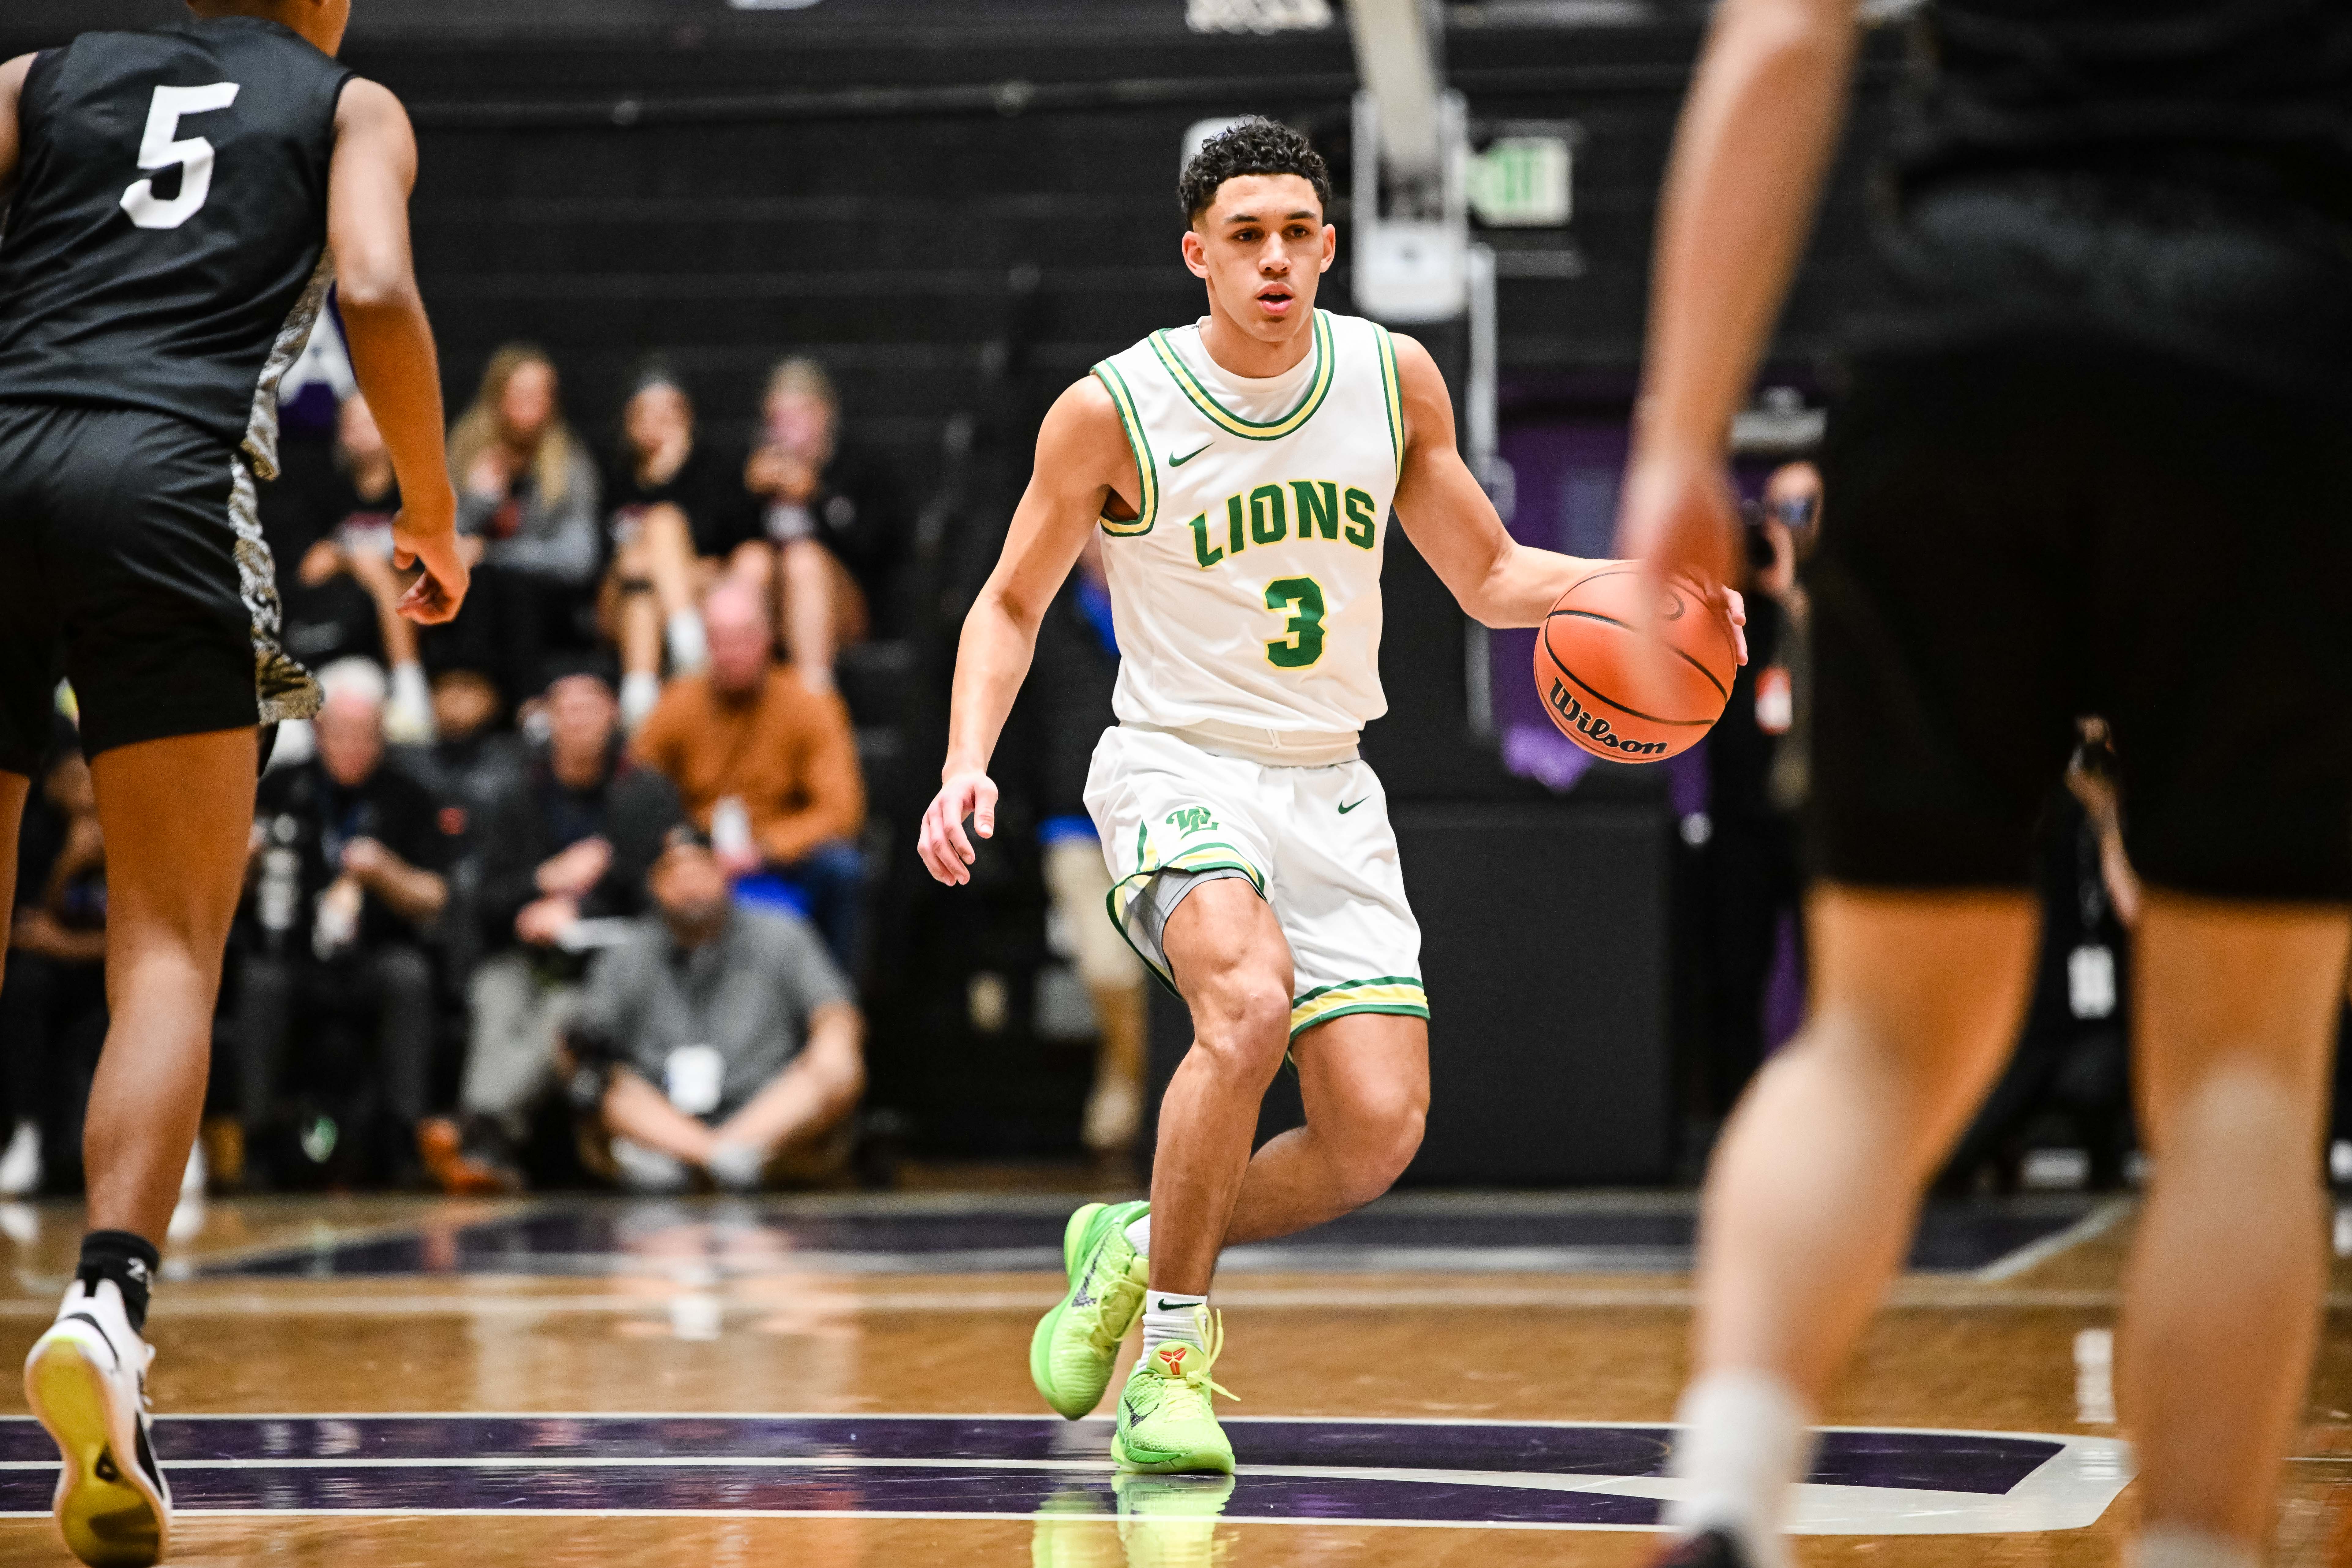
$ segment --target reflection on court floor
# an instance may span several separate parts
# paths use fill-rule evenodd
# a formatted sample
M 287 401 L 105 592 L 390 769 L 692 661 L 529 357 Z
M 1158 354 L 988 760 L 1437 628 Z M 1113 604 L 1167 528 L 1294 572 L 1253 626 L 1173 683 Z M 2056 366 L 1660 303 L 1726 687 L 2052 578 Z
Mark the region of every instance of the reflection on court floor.
M 184 1508 L 197 1511 L 468 1513 L 481 1511 L 1037 1518 L 1048 1531 L 1092 1520 L 1629 1530 L 1653 1529 L 1675 1484 L 1665 1475 L 1669 1427 L 1595 1424 L 1233 1417 L 1228 1423 L 1241 1468 L 1236 1478 L 1138 1478 L 1111 1473 L 1108 1421 L 972 1415 L 237 1415 L 164 1419 L 156 1444 Z M 1997 1433 L 1840 1428 L 1829 1430 L 1796 1512 L 1799 1529 L 1824 1534 L 1946 1534 L 2082 1529 L 2095 1522 L 2129 1479 L 2127 1452 L 2112 1439 Z M 0 1420 L 0 1512 L 45 1512 L 56 1466 L 36 1425 Z
M 1691 1199 L 1677 1194 L 1400 1194 L 1344 1223 L 1231 1258 L 1217 1285 L 1230 1338 L 1219 1378 L 1241 1398 L 1221 1407 L 1241 1460 L 1234 1479 L 1115 1476 L 1103 1417 L 1065 1424 L 1042 1411 L 1027 1371 L 1031 1327 L 1064 1289 L 1055 1243 L 1076 1194 L 912 1193 L 754 1199 L 288 1197 L 222 1199 L 168 1252 L 153 1319 L 160 1449 L 184 1507 L 185 1568 L 1639 1568 L 1675 1483 L 1663 1466 L 1689 1341 Z M 1933 1210 L 1913 1264 L 1829 1405 L 1818 1467 L 1796 1504 L 1813 1568 L 1866 1551 L 1881 1568 L 2111 1568 L 2134 1510 L 2112 1384 L 2118 1282 L 2135 1228 L 2133 1204 L 2049 1195 Z M 2352 1258 L 2339 1258 L 2306 1423 L 2271 1559 L 2284 1568 L 2341 1568 L 2352 1449 Z M 79 1241 L 79 1204 L 0 1205 L 0 1360 L 21 1355 L 54 1310 Z M 0 1406 L 0 1564 L 65 1563 L 46 1512 L 56 1462 L 15 1402 Z

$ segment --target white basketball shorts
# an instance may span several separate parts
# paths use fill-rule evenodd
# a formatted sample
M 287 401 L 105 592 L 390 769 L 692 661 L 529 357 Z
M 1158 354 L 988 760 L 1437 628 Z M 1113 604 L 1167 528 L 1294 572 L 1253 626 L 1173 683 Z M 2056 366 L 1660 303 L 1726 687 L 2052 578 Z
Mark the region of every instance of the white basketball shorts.
M 1420 930 L 1407 901 L 1384 793 L 1371 767 L 1359 760 L 1321 766 L 1272 766 L 1206 751 L 1170 732 L 1118 725 L 1106 732 L 1093 757 L 1084 800 L 1097 826 L 1113 883 L 1107 903 L 1111 921 L 1160 977 L 1173 986 L 1170 963 L 1139 910 L 1145 890 L 1161 872 L 1236 871 L 1246 877 L 1271 908 L 1288 943 L 1294 963 L 1292 1036 L 1347 1014 L 1374 1013 L 1428 1017 L 1427 1000 L 1420 975 Z

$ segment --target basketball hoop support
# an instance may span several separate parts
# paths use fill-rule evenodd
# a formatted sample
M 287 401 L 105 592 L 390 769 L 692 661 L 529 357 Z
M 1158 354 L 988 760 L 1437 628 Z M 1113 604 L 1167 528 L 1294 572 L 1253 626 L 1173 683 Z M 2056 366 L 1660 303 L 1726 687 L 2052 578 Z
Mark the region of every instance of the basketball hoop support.
M 1434 7 L 1423 0 L 1354 0 L 1348 14 L 1361 81 L 1354 104 L 1353 267 L 1357 304 L 1370 316 L 1397 324 L 1449 321 L 1462 316 L 1468 304 L 1466 206 L 1466 107 L 1460 93 L 1444 89 Z

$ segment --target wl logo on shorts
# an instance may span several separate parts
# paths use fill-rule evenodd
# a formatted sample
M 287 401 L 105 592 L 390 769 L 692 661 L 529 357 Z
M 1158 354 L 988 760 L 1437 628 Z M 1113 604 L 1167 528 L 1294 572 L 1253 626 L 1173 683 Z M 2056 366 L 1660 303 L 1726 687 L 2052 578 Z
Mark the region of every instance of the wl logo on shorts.
M 1621 751 L 1630 755 L 1662 755 L 1667 749 L 1664 742 L 1642 742 L 1614 733 L 1607 719 L 1583 709 L 1577 698 L 1556 678 L 1552 684 L 1549 700 L 1565 722 L 1571 723 L 1595 744 Z
M 1207 807 L 1179 808 L 1165 819 L 1169 825 L 1186 835 L 1214 829 L 1218 825 Z

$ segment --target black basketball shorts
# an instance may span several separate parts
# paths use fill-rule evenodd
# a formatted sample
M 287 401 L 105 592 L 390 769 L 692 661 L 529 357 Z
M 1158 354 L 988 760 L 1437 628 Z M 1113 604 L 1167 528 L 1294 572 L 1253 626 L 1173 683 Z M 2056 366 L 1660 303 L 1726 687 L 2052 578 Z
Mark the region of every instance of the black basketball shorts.
M 191 425 L 157 414 L 124 409 L 0 404 L 0 771 L 33 775 L 48 746 L 55 685 L 61 675 L 71 682 L 79 708 L 82 749 L 92 757 L 121 745 L 309 717 L 319 706 L 317 681 L 278 647 L 279 608 L 271 559 L 257 525 L 255 482 L 245 458 Z
M 1807 838 L 1817 872 L 1844 884 L 1927 889 L 2029 885 L 2036 816 L 2071 754 L 2077 716 L 2104 715 L 2114 731 L 2127 851 L 2151 886 L 2216 898 L 2334 901 L 2352 898 L 2352 408 L 2340 398 L 2272 390 L 2090 331 L 1916 341 L 1857 355 L 1831 415 L 1822 552 L 1807 574 L 1813 602 L 1813 760 Z

